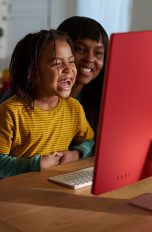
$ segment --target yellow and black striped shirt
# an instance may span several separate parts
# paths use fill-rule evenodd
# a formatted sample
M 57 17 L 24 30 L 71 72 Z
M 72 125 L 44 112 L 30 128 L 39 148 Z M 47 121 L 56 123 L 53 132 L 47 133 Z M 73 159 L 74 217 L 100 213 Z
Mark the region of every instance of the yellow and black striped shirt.
M 52 109 L 48 110 L 43 110 L 35 106 L 32 111 L 26 110 L 23 104 L 17 97 L 13 96 L 7 101 L 0 105 L 0 154 L 9 154 L 13 155 L 17 157 L 29 157 L 33 156 L 37 154 L 45 155 L 50 153 L 50 152 L 67 150 L 72 140 L 76 145 L 84 141 L 92 139 L 94 135 L 93 131 L 86 119 L 84 111 L 81 105 L 77 100 L 70 97 L 64 99 L 60 99 L 56 107 Z

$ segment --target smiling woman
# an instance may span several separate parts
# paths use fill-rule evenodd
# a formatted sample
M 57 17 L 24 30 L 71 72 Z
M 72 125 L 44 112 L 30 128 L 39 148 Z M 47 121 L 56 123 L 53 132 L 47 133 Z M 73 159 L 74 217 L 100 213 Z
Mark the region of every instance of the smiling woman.
M 103 66 L 104 60 L 104 46 L 102 40 L 102 36 L 99 41 L 100 42 L 94 41 L 91 39 L 80 39 L 74 42 L 74 54 L 76 62 L 78 72 L 77 79 L 76 83 L 73 89 L 73 95 L 76 88 L 76 85 L 80 92 L 81 92 L 83 86 L 87 84 L 95 78 L 99 73 Z
M 76 97 L 82 104 L 86 114 L 86 116 L 95 133 L 95 138 L 97 132 L 100 107 L 100 103 L 102 95 L 102 89 L 104 76 L 106 57 L 109 39 L 107 34 L 105 30 L 100 23 L 88 17 L 74 16 L 69 18 L 64 21 L 59 25 L 58 30 L 68 33 L 73 42 L 74 46 L 74 53 L 75 61 L 78 73 L 77 74 L 76 81 L 72 89 L 71 96 Z

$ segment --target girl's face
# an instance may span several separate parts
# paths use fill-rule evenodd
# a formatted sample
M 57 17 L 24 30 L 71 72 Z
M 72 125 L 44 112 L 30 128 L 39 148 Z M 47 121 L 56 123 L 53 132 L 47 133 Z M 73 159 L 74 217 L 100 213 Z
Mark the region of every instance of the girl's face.
M 80 39 L 74 43 L 74 51 L 75 61 L 77 68 L 77 72 L 76 82 L 83 85 L 87 84 L 92 80 L 97 77 L 103 66 L 104 62 L 104 46 L 102 40 L 98 42 L 95 41 L 90 39 Z
M 49 42 L 44 49 L 39 61 L 39 82 L 37 87 L 36 88 L 36 93 L 37 97 L 49 97 L 53 96 L 64 97 L 64 98 L 69 96 L 77 74 L 76 65 L 75 67 L 74 58 L 71 49 L 68 43 L 65 41 L 60 40 L 56 40 L 55 43 L 55 52 L 54 49 L 54 41 Z

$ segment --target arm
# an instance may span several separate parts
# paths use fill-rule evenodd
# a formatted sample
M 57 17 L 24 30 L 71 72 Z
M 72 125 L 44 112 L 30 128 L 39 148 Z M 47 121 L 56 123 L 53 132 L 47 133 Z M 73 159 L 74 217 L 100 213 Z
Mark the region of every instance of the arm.
M 39 155 L 34 156 L 29 159 L 19 158 L 14 157 L 10 155 L 0 154 L 0 177 L 2 178 L 10 176 L 12 176 L 27 172 L 34 171 L 40 171 L 40 164 L 41 156 Z
M 80 142 L 82 143 L 75 145 L 76 144 L 72 144 L 70 147 L 70 150 L 78 150 L 80 153 L 80 159 L 84 159 L 93 155 L 93 150 L 95 143 L 94 139 L 91 139 L 91 140 Z
M 62 151 L 61 154 L 62 152 L 62 157 L 60 161 L 60 165 L 61 164 L 69 162 L 74 161 L 81 159 L 84 159 L 88 157 L 93 155 L 93 148 L 95 143 L 93 138 L 92 140 L 84 141 L 79 144 L 75 145 L 74 144 L 69 147 L 69 151 Z
M 4 106 L 5 102 L 4 104 L 0 105 L 0 116 L 1 114 L 0 121 L 0 177 L 3 178 L 8 176 L 12 176 L 23 173 L 31 171 L 36 171 L 40 170 L 40 155 L 36 155 L 28 159 L 16 157 L 12 155 L 10 151 L 11 147 L 12 139 L 13 141 L 14 122 L 10 115 L 9 110 Z
M 69 151 L 62 151 L 61 154 L 62 152 L 62 157 L 60 161 L 60 165 L 61 164 L 69 162 L 74 161 L 81 159 L 84 159 L 93 155 L 94 145 L 95 143 L 94 138 L 92 139 L 87 141 L 87 140 L 82 142 L 79 144 L 74 144 L 69 147 Z
M 14 157 L 10 155 L 0 154 L 0 178 L 9 177 L 7 176 L 12 176 L 28 172 L 37 171 L 43 170 L 55 165 L 58 165 L 62 157 L 62 154 L 58 152 L 53 152 L 55 153 L 49 153 L 51 154 L 40 156 L 42 155 L 36 155 L 32 157 L 27 159 Z

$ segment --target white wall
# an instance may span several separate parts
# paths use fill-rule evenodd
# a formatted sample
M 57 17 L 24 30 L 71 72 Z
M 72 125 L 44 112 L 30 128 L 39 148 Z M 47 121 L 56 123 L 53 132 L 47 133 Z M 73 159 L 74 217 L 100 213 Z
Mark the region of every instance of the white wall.
M 134 31 L 139 30 L 152 30 L 152 0 L 78 0 L 78 6 L 77 10 L 79 15 L 83 15 L 91 17 L 95 19 L 101 23 L 105 28 L 109 35 L 114 32 Z
M 131 16 L 132 14 L 130 29 L 133 30 L 152 30 L 152 0 L 133 0 L 132 9 Z
M 25 0 L 0 0 L 0 26 L 3 30 L 3 35 L 0 39 L 0 69 L 2 68 L 1 67 L 9 64 L 10 57 L 15 46 L 18 41 L 29 32 L 34 32 L 47 27 L 47 0 L 29 0 L 23 1 Z
M 101 23 L 105 28 L 109 35 L 114 32 L 119 32 L 137 30 L 152 30 L 152 15 L 151 11 L 152 7 L 152 0 L 0 0 L 0 27 L 4 27 L 4 36 L 0 38 L 0 69 L 4 66 L 8 65 L 8 61 L 11 53 L 17 41 L 26 34 L 33 31 L 39 30 L 43 28 L 56 28 L 62 21 L 71 16 L 76 15 L 91 17 L 95 19 Z
M 67 18 L 77 14 L 77 0 L 48 0 L 49 5 L 48 9 L 49 21 L 49 25 L 47 25 L 51 27 L 52 28 L 57 28 L 60 23 Z M 49 9 L 50 7 L 50 11 Z
M 76 15 L 91 17 L 98 21 L 104 26 L 106 30 L 109 35 L 114 32 L 120 32 L 138 30 L 152 30 L 152 15 L 151 11 L 152 7 L 152 0 L 49 0 L 51 4 L 50 10 L 48 11 L 50 15 L 50 26 L 55 28 L 65 19 L 71 16 Z
M 123 31 L 128 31 L 130 26 L 131 14 L 132 1 L 128 0 L 93 0 L 78 0 L 78 9 L 79 15 L 83 15 L 91 17 L 95 19 L 101 23 L 106 30 L 109 35 L 114 32 Z

